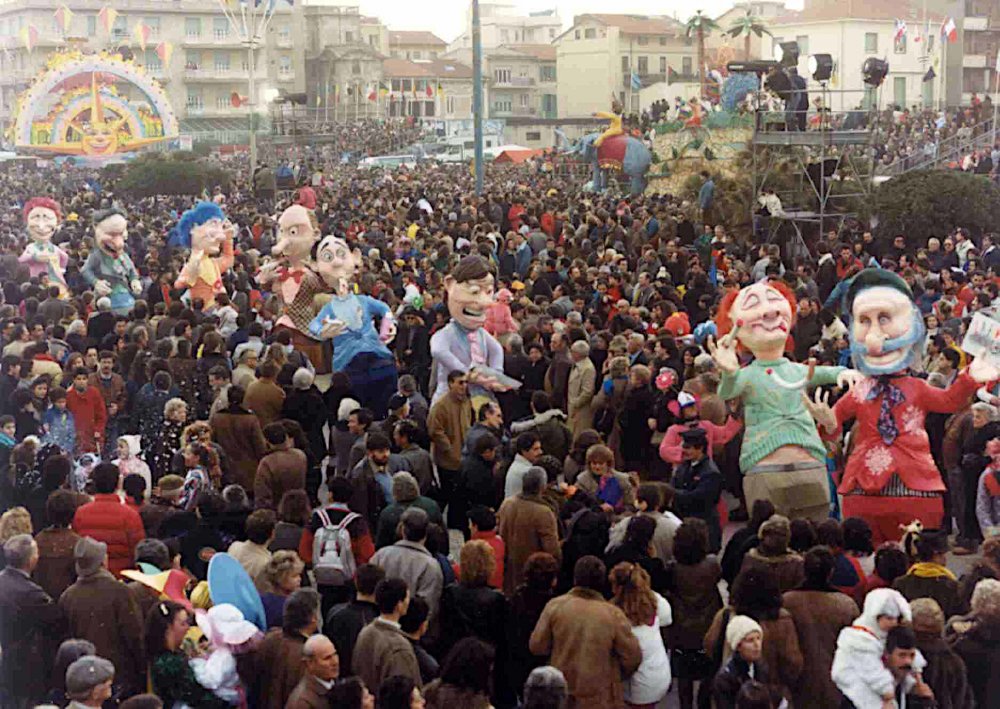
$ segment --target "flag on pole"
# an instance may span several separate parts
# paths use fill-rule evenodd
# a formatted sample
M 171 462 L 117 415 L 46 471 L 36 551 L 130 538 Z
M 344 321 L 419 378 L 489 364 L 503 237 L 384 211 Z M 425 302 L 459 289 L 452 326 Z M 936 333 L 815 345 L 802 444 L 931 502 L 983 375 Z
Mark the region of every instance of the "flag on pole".
M 71 24 L 74 14 L 64 3 L 55 10 L 54 15 L 57 25 L 65 35 L 67 33 Z
M 133 33 L 135 38 L 139 45 L 141 50 L 145 53 L 147 41 L 151 32 L 151 28 L 142 21 L 140 20 L 133 26 Z
M 636 92 L 642 88 L 642 84 L 641 79 L 638 73 L 632 71 L 631 78 L 631 89 Z
M 106 33 L 111 34 L 112 29 L 119 14 L 118 11 L 111 7 L 106 5 L 98 12 L 98 19 L 101 25 L 104 29 Z
M 38 36 L 38 29 L 33 25 L 28 25 L 20 29 L 19 34 L 20 38 L 27 51 L 30 53 L 37 44 Z
M 995 72 L 1000 75 L 1000 48 L 998 48 L 996 63 L 995 68 Z
M 434 89 L 429 81 L 428 83 L 427 81 L 425 88 L 425 92 L 427 97 L 433 97 L 434 93 Z
M 933 80 L 937 75 L 933 67 L 930 67 L 927 71 L 923 77 L 922 82 L 926 83 Z
M 896 19 L 895 22 L 894 41 L 898 42 L 902 40 L 906 35 L 907 31 L 907 25 L 905 21 L 900 19 Z
M 667 84 L 670 85 L 678 80 L 678 75 L 676 71 L 672 67 L 668 66 L 667 69 Z
M 436 88 L 437 90 L 437 94 L 440 96 L 444 96 L 444 88 L 440 81 L 439 81 Z
M 157 45 L 155 51 L 164 67 L 168 67 L 171 59 L 174 47 L 169 41 L 164 41 Z
M 381 82 L 379 82 L 379 91 L 382 96 L 386 96 L 390 93 L 388 88 L 385 83 Z
M 373 84 L 368 88 L 367 97 L 370 102 L 375 102 L 377 99 L 377 93 L 374 84 Z
M 950 43 L 953 43 L 957 41 L 957 27 L 953 18 L 949 16 L 942 24 L 940 32 L 941 33 L 942 41 L 946 41 Z

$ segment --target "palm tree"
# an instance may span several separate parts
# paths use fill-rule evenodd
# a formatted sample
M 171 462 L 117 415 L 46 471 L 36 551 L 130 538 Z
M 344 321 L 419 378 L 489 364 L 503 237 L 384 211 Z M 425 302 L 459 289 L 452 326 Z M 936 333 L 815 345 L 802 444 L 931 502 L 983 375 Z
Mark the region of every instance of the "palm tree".
M 751 10 L 747 9 L 745 15 L 734 22 L 726 32 L 734 38 L 742 36 L 744 40 L 744 58 L 747 62 L 751 59 L 750 52 L 751 38 L 753 34 L 760 38 L 765 34 L 773 37 L 772 33 L 768 30 L 759 16 L 752 14 Z
M 696 37 L 698 50 L 698 72 L 700 80 L 700 96 L 705 99 L 707 95 L 707 78 L 705 48 L 705 37 L 713 31 L 721 29 L 716 21 L 702 14 L 700 9 L 687 22 L 685 26 L 685 33 L 688 38 Z

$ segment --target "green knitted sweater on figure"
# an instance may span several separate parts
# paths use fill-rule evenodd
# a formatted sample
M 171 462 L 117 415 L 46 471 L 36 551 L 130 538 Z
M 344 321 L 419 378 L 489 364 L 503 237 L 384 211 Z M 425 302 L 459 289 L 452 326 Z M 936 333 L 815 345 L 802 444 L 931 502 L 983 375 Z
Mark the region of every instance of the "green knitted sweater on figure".
M 783 446 L 796 445 L 806 450 L 819 462 L 825 462 L 826 451 L 818 433 L 816 425 L 802 400 L 803 389 L 785 389 L 774 380 L 775 374 L 786 382 L 800 382 L 808 373 L 808 365 L 792 362 L 785 358 L 775 360 L 756 360 L 734 373 L 722 372 L 718 395 L 724 400 L 742 398 L 744 406 L 744 421 L 745 431 L 741 449 L 740 466 L 745 475 L 764 458 Z M 836 384 L 837 377 L 845 368 L 832 366 L 816 366 L 810 386 Z

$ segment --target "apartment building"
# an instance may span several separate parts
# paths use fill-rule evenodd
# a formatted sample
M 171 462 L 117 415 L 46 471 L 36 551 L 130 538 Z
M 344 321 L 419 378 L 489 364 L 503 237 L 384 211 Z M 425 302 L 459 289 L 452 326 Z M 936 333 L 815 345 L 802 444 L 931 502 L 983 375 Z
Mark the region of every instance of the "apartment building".
M 541 11 L 524 14 L 519 13 L 515 5 L 509 2 L 480 2 L 480 13 L 481 41 L 484 50 L 496 48 L 502 45 L 519 44 L 550 44 L 562 30 L 562 21 L 555 9 Z M 471 3 L 466 12 L 465 30 L 447 46 L 449 53 L 459 50 L 472 50 L 472 12 Z
M 429 31 L 389 31 L 389 55 L 395 58 L 410 60 L 434 60 L 447 51 L 447 43 Z

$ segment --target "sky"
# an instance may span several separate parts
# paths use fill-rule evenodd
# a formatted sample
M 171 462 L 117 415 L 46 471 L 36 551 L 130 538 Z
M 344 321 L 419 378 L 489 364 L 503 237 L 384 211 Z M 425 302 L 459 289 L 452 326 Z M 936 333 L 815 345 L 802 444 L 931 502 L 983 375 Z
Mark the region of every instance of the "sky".
M 446 41 L 450 41 L 463 31 L 469 0 L 433 0 L 429 3 L 410 0 L 360 0 L 360 9 L 363 14 L 378 17 L 392 30 L 430 30 Z M 623 0 L 621 5 L 605 0 L 511 0 L 524 13 L 556 8 L 565 28 L 570 26 L 573 16 L 590 12 L 604 12 L 675 15 L 682 20 L 693 14 L 696 8 L 714 17 L 733 6 L 733 0 L 698 0 L 697 6 L 688 0 Z M 801 9 L 802 0 L 785 0 L 790 9 Z

